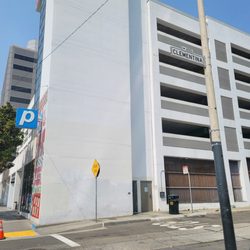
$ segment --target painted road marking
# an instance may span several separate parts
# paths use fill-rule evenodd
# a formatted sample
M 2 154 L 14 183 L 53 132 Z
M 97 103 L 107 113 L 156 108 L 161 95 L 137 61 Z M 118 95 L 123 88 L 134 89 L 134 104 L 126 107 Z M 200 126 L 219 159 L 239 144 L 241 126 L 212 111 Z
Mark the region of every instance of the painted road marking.
M 205 227 L 201 225 L 202 226 L 197 226 L 192 229 L 196 230 L 199 229 L 203 229 Z
M 77 247 L 82 246 L 77 243 L 61 235 L 57 234 L 51 234 L 51 236 L 55 238 L 60 241 L 61 241 L 71 247 Z
M 178 227 L 173 225 L 169 225 L 168 228 L 173 229 L 178 229 Z
M 192 221 L 188 220 L 190 221 L 173 221 L 157 223 L 151 224 L 155 226 L 166 227 L 170 229 L 183 231 L 188 230 L 195 230 L 208 229 L 212 227 L 212 228 L 221 227 L 218 225 L 209 225 L 208 223 L 204 223 L 197 221 Z
M 38 235 L 32 230 L 28 230 L 26 231 L 22 231 L 10 232 L 5 232 L 4 235 L 6 238 L 23 237 L 33 237 Z
M 168 227 L 168 224 L 160 224 L 161 227 Z
M 198 221 L 192 221 L 189 223 L 194 224 L 198 224 L 200 222 Z

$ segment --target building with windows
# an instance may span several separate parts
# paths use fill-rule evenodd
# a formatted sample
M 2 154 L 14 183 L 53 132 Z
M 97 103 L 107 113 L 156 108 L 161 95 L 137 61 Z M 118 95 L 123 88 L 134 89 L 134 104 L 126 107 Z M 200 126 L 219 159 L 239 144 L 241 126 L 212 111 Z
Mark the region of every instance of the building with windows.
M 168 211 L 166 195 L 177 193 L 180 197 L 180 209 L 190 209 L 187 175 L 183 175 L 183 166 L 188 167 L 191 179 L 194 208 L 219 207 L 214 165 L 209 136 L 209 120 L 199 27 L 199 23 L 197 19 L 154 0 L 112 0 L 104 3 L 100 0 L 72 1 L 38 1 L 38 9 L 41 13 L 36 92 L 34 105 L 39 109 L 42 116 L 36 135 L 20 152 L 14 163 L 10 176 L 20 171 L 20 179 L 28 193 L 26 211 L 35 224 L 46 224 L 70 221 L 95 217 L 95 180 L 91 168 L 95 158 L 100 164 L 100 174 L 98 178 L 98 217 L 111 217 L 149 211 Z M 225 167 L 231 204 L 235 206 L 246 206 L 250 204 L 250 184 L 249 180 L 250 162 L 250 35 L 213 19 L 207 16 L 209 41 Z M 22 205 L 24 193 L 20 192 L 18 203 Z
M 14 108 L 24 107 L 28 106 L 34 94 L 35 78 L 36 67 L 37 57 L 37 41 L 33 40 L 30 40 L 27 45 L 27 48 L 22 48 L 14 45 L 10 47 L 6 69 L 1 96 L 1 106 L 9 102 Z

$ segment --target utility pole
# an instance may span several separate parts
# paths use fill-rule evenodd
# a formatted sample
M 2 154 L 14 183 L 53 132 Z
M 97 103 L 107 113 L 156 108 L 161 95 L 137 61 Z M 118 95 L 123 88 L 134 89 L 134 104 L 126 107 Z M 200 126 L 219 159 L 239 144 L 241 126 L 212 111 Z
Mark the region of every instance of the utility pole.
M 204 4 L 203 0 L 197 0 L 200 26 L 201 39 L 203 56 L 205 60 L 204 65 L 208 104 L 210 124 L 210 135 L 212 150 L 214 155 L 214 159 L 216 176 L 220 206 L 221 216 L 223 228 L 225 248 L 227 250 L 237 250 L 234 229 L 233 221 L 230 202 L 225 171 L 221 142 L 216 104 L 214 86 L 212 74 L 211 58 L 209 48 L 208 42 L 207 27 L 204 8 Z

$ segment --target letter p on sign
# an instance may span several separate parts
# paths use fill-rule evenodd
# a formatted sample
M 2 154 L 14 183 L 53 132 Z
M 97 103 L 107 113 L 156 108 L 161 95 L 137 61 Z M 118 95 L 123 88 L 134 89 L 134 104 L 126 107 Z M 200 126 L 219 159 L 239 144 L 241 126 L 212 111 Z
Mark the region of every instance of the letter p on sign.
M 38 118 L 38 110 L 30 109 L 29 109 L 20 108 L 16 109 L 16 127 L 20 128 L 24 128 L 33 129 L 37 128 Z

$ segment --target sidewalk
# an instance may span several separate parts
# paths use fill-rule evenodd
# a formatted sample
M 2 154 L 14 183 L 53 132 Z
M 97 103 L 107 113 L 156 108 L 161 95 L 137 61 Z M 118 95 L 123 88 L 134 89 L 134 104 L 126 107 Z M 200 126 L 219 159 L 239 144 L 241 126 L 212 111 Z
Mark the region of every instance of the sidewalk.
M 15 211 L 9 209 L 5 207 L 0 206 L 0 218 L 3 222 L 4 235 L 6 238 L 25 237 L 35 236 L 37 235 L 32 229 L 32 225 L 30 221 L 19 214 Z
M 93 220 L 86 220 L 74 222 L 64 223 L 54 225 L 42 226 L 35 226 L 31 224 L 30 220 L 27 219 L 18 214 L 16 211 L 12 211 L 4 207 L 0 207 L 0 218 L 3 222 L 5 235 L 10 235 L 9 237 L 27 237 L 39 235 L 46 235 L 58 233 L 75 232 L 77 231 L 92 230 L 99 228 L 116 224 L 120 224 L 137 222 L 148 221 L 154 221 L 167 220 L 176 218 L 189 217 L 205 216 L 208 214 L 219 213 L 218 209 L 196 210 L 192 213 L 186 210 L 184 211 L 180 211 L 180 214 L 174 215 L 170 214 L 167 212 L 150 212 L 137 214 L 135 215 L 120 217 L 102 219 L 98 219 L 97 222 Z M 246 207 L 244 208 L 233 208 L 232 211 L 234 212 L 245 211 L 249 211 L 250 207 Z M 11 232 L 13 235 L 15 236 L 11 236 Z

